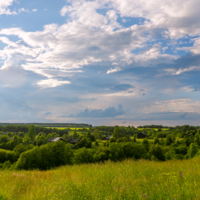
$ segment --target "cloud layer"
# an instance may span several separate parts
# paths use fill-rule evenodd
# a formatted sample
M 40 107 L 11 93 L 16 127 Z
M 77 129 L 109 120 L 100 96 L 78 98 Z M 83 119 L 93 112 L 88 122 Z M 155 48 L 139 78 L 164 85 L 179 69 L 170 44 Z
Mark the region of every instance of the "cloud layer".
M 25 3 L 19 0 L 18 7 L 14 0 L 0 1 L 0 15 L 6 17 L 4 21 L 10 17 L 15 17 L 17 24 L 1 25 L 0 30 L 0 85 L 3 96 L 0 104 L 7 117 L 0 116 L 2 120 L 16 119 L 21 120 L 36 120 L 63 122 L 67 121 L 73 121 L 90 123 L 90 119 L 94 124 L 133 124 L 141 120 L 147 122 L 153 120 L 167 120 L 171 118 L 180 123 L 185 120 L 199 119 L 199 96 L 200 86 L 199 82 L 200 60 L 200 25 L 199 0 L 165 0 L 161 1 L 151 0 L 147 1 L 141 0 L 80 0 L 71 0 L 60 6 L 56 13 L 54 8 L 57 4 L 50 6 L 40 1 Z M 25 29 L 29 22 L 23 16 L 42 17 L 53 21 L 44 24 L 43 28 L 38 29 L 35 22 L 30 32 Z M 15 105 L 10 99 L 16 99 L 16 111 L 20 117 L 12 113 L 10 107 Z M 14 91 L 24 100 L 17 99 Z M 27 118 L 27 113 L 31 114 Z

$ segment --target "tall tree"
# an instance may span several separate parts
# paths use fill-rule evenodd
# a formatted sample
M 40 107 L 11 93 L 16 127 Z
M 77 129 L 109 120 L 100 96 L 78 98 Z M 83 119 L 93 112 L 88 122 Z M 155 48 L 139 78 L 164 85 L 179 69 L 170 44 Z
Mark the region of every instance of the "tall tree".
M 121 137 L 122 137 L 122 135 L 120 131 L 119 127 L 115 126 L 117 127 L 114 128 L 113 135 L 111 135 L 117 139 Z
M 28 129 L 28 136 L 31 142 L 33 142 L 36 136 L 36 130 L 34 125 L 30 125 Z

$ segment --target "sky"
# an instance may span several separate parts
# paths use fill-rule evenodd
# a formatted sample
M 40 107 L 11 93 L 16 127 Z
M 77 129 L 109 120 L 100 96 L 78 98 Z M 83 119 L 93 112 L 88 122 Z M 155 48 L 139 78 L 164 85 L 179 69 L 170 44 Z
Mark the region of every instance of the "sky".
M 200 125 L 200 16 L 199 8 L 200 4 L 199 0 L 97 0 L 9 0 L 0 0 L 0 122 L 21 123 L 31 122 L 68 123 L 88 123 L 94 126 L 103 125 L 137 126 L 151 124 L 157 124 L 172 126 L 187 124 L 192 125 Z

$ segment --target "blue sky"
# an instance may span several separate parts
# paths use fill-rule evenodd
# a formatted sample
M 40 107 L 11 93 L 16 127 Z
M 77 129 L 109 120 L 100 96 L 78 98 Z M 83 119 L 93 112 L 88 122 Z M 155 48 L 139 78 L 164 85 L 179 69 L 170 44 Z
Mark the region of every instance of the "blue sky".
M 57 1 L 51 0 L 1 0 L 0 5 L 0 109 L 0 122 L 41 122 L 88 123 L 94 125 L 121 125 L 126 126 L 131 125 L 135 126 L 149 124 L 158 124 L 175 126 L 184 124 L 199 125 L 200 119 L 200 25 L 199 0 L 164 0 L 159 2 L 155 0 L 128 0 L 61 0 Z

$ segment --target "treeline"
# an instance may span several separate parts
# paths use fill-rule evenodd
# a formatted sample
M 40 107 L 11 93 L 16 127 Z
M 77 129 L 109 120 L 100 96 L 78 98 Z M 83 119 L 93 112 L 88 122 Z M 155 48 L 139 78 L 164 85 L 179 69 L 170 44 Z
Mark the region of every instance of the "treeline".
M 142 126 L 138 126 L 137 128 L 171 128 L 169 126 L 155 125 L 146 125 Z
M 92 150 L 91 145 L 85 147 L 81 146 L 78 146 L 78 149 L 74 151 L 71 147 L 71 144 L 67 144 L 62 141 L 58 141 L 54 143 L 50 143 L 43 145 L 35 147 L 20 154 L 19 159 L 13 165 L 9 165 L 11 169 L 37 169 L 44 170 L 67 164 L 67 165 L 87 163 L 103 162 L 109 159 L 113 161 L 121 161 L 127 158 L 138 159 L 144 159 L 162 161 L 174 159 L 188 159 L 200 156 L 200 133 L 196 133 L 195 137 L 186 137 L 180 141 L 176 141 L 172 135 L 167 136 L 166 140 L 155 138 L 155 139 L 152 145 L 147 139 L 144 139 L 142 143 L 138 143 L 134 139 L 128 142 L 122 139 L 115 141 L 111 140 L 106 142 L 106 146 L 93 149 Z
M 37 133 L 37 126 L 29 125 L 27 133 L 19 132 L 17 136 L 9 132 L 5 135 L 0 135 L 0 148 L 10 150 L 14 152 L 6 152 L 2 153 L 2 159 L 0 159 L 0 168 L 5 169 L 39 169 L 44 170 L 67 164 L 71 165 L 74 164 L 88 163 L 103 162 L 109 159 L 113 161 L 120 161 L 126 159 L 126 158 L 155 160 L 162 161 L 174 159 L 188 159 L 200 156 L 200 128 L 186 125 L 174 127 L 166 130 L 155 130 L 151 128 L 146 128 L 142 130 L 139 130 L 133 127 L 107 127 L 103 126 L 86 129 L 88 131 L 80 134 L 75 131 L 70 139 L 66 133 L 62 137 L 62 141 L 48 143 L 48 139 L 61 136 L 56 132 L 47 133 L 41 131 L 48 128 L 40 129 L 39 133 Z M 147 137 L 141 141 L 136 138 L 140 135 Z M 76 144 L 67 144 L 72 140 L 78 139 L 77 140 Z M 101 141 L 106 135 L 110 135 L 106 141 Z M 59 131 L 59 129 L 51 129 L 54 131 Z M 141 134 L 142 132 L 147 134 Z
M 108 148 L 100 148 L 96 150 L 88 148 L 81 148 L 74 152 L 73 151 L 70 144 L 66 144 L 61 141 L 57 141 L 59 142 L 45 144 L 39 147 L 36 147 L 21 154 L 17 162 L 10 166 L 11 169 L 23 169 L 27 170 L 34 169 L 47 170 L 59 166 L 69 164 L 67 165 L 87 163 L 103 162 L 109 159 L 115 161 L 120 161 L 126 158 L 130 158 L 137 159 L 144 158 L 146 153 L 145 148 L 142 144 L 130 143 L 132 142 L 126 143 L 111 143 Z
M 28 133 L 28 130 L 29 126 L 27 125 L 16 125 L 11 124 L 4 126 L 0 125 L 0 131 L 3 132 L 21 132 Z M 35 126 L 36 132 L 37 135 L 38 133 L 42 132 L 46 134 L 50 134 L 49 133 L 55 132 L 59 134 L 61 136 L 65 134 L 68 134 L 68 130 L 66 129 L 49 128 L 47 128 L 39 126 Z

